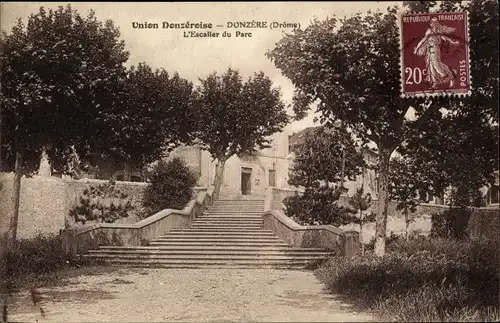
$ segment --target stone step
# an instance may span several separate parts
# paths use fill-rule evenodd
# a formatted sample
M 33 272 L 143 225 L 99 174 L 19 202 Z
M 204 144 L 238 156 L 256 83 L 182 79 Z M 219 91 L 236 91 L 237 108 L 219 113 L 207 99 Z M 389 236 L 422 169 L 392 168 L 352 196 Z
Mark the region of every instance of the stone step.
M 262 221 L 264 217 L 260 216 L 244 216 L 216 215 L 205 215 L 199 217 L 195 219 L 195 221 L 204 220 L 209 220 L 234 221 Z
M 223 247 L 232 246 L 241 248 L 248 247 L 289 247 L 289 245 L 283 242 L 270 240 L 260 241 L 251 240 L 237 241 L 231 239 L 227 241 L 211 241 L 209 242 L 197 240 L 181 241 L 168 241 L 162 240 L 156 241 L 154 240 L 150 242 L 150 246 L 160 246 L 175 247 L 180 246 L 201 247 L 199 246 L 208 247 L 212 247 L 219 246 Z
M 260 225 L 260 227 L 263 223 L 263 220 L 257 220 L 237 221 L 226 220 L 216 219 L 205 219 L 201 220 L 201 219 L 193 222 L 192 225 L 199 224 L 210 224 L 231 225 L 253 225 L 251 226 Z
M 85 256 L 96 258 L 120 259 L 138 261 L 146 261 L 150 260 L 183 263 L 204 263 L 208 262 L 221 263 L 232 263 L 245 262 L 250 263 L 254 262 L 258 263 L 263 262 L 307 262 L 313 260 L 320 260 L 325 258 L 325 256 L 266 256 L 257 255 L 259 256 L 233 255 L 229 256 L 209 255 L 170 255 L 148 254 L 103 254 L 98 252 L 96 253 L 88 254 Z
M 191 229 L 197 232 L 200 231 L 204 231 L 208 233 L 212 233 L 221 231 L 230 232 L 262 232 L 263 228 L 262 226 L 245 226 L 245 227 L 233 225 L 224 226 L 216 225 L 204 225 L 202 226 L 193 226 L 189 229 Z
M 251 216 L 247 215 L 242 216 L 234 215 L 226 214 L 228 215 L 220 214 L 206 214 L 204 215 L 199 217 L 195 220 L 202 219 L 218 219 L 223 220 L 238 221 L 242 221 L 249 220 L 258 221 L 263 219 L 262 215 Z
M 255 257 L 272 257 L 276 256 L 283 257 L 326 257 L 330 254 L 326 252 L 294 251 L 259 251 L 237 250 L 158 250 L 152 249 L 148 250 L 140 249 L 135 250 L 131 249 L 130 250 L 108 249 L 99 249 L 97 250 L 90 250 L 88 254 L 109 255 L 161 255 L 184 256 L 191 255 L 190 259 L 195 259 L 196 257 L 219 256 L 238 257 L 242 256 Z
M 256 211 L 263 210 L 264 208 L 264 204 L 246 205 L 236 204 L 232 205 L 230 204 L 220 205 L 214 204 L 216 205 L 207 206 L 206 208 L 210 210 L 213 209 L 224 209 L 237 210 L 246 211 L 244 210 L 252 211 Z
M 209 264 L 208 265 L 202 264 L 166 264 L 156 263 L 152 262 L 144 264 L 140 263 L 130 263 L 126 261 L 123 262 L 119 261 L 106 261 L 107 265 L 111 267 L 124 268 L 158 269 L 168 270 L 169 269 L 211 269 L 215 270 L 222 269 L 248 270 L 253 269 L 253 270 L 266 269 L 284 270 L 299 271 L 305 271 L 309 272 L 312 271 L 302 264 L 293 265 L 293 264 L 286 265 L 286 264 L 263 265 L 261 264 L 258 265 L 254 264 L 227 265 L 215 264 L 217 265 Z
M 273 232 L 245 232 L 223 231 L 216 232 L 196 231 L 192 231 L 188 230 L 188 231 L 180 231 L 169 232 L 165 235 L 159 237 L 159 238 L 166 237 L 197 237 L 195 238 L 202 237 L 226 237 L 230 238 L 235 237 L 247 238 L 260 237 L 267 237 L 269 236 L 276 237 Z
M 102 259 L 91 257 L 90 258 L 104 261 L 109 264 L 118 266 L 142 268 L 163 268 L 167 269 L 171 268 L 200 269 L 277 269 L 284 269 L 301 271 L 310 270 L 306 269 L 309 264 L 301 262 L 247 262 L 243 261 L 227 263 L 228 262 L 191 262 L 189 263 L 173 261 L 155 260 L 146 260 L 118 259 L 106 258 Z
M 257 227 L 262 228 L 263 224 L 263 222 L 262 221 L 258 222 L 238 222 L 216 221 L 195 221 L 197 222 L 193 222 L 191 226 L 200 226 L 198 227 L 210 226 L 233 227 Z
M 135 250 L 156 251 L 170 250 L 177 251 L 188 251 L 192 252 L 201 251 L 234 251 L 251 252 L 255 251 L 268 252 L 313 252 L 330 253 L 322 248 L 297 248 L 291 247 L 269 246 L 260 247 L 250 246 L 236 246 L 232 245 L 224 246 L 212 246 L 202 245 L 198 246 L 168 245 L 161 245 L 159 246 L 100 246 L 98 250 L 126 250 L 137 251 Z
M 264 213 L 264 211 L 247 211 L 227 210 L 205 210 L 204 214 L 209 215 L 215 215 L 234 216 L 243 216 L 247 215 L 252 216 L 262 216 L 262 213 Z
M 247 206 L 243 207 L 235 206 L 211 206 L 213 207 L 208 207 L 207 206 L 206 211 L 217 211 L 221 212 L 225 211 L 230 212 L 236 212 L 243 213 L 250 212 L 248 213 L 262 212 L 264 211 L 264 207 L 255 207 Z
M 214 201 L 214 204 L 220 203 L 218 204 L 229 203 L 243 204 L 246 203 L 264 203 L 264 200 L 262 199 L 218 199 Z
M 265 210 L 263 205 L 215 205 L 213 206 L 209 206 L 205 209 L 210 210 L 231 210 L 244 212 L 245 211 L 254 212 L 261 211 Z
M 258 222 L 242 222 L 232 221 L 234 222 L 226 221 L 196 221 L 191 224 L 191 226 L 204 226 L 208 225 L 212 226 L 216 225 L 225 226 L 236 227 L 234 226 L 249 227 L 262 227 L 263 223 L 262 221 Z
M 214 218 L 210 218 L 204 217 L 206 218 L 199 218 L 194 221 L 193 224 L 200 223 L 210 223 L 231 224 L 245 224 L 256 225 L 260 225 L 263 223 L 263 219 L 258 219 L 236 220 L 228 218 L 229 219 Z
M 251 228 L 249 229 L 245 227 L 238 227 L 234 226 L 236 227 L 200 227 L 202 228 L 197 227 L 193 227 L 189 229 L 172 229 L 168 232 L 206 232 L 208 233 L 225 231 L 223 232 L 247 232 L 251 233 L 256 232 L 268 232 L 273 233 L 273 231 L 269 230 L 265 230 L 261 228 L 254 228 L 256 229 Z
M 182 236 L 183 235 L 177 236 L 165 235 L 154 239 L 151 241 L 166 241 L 189 242 L 204 242 L 208 243 L 219 242 L 247 242 L 245 241 L 259 242 L 280 241 L 278 237 L 272 235 L 268 236 L 263 235 L 261 236 L 236 236 L 224 235 L 218 236 L 214 235 Z

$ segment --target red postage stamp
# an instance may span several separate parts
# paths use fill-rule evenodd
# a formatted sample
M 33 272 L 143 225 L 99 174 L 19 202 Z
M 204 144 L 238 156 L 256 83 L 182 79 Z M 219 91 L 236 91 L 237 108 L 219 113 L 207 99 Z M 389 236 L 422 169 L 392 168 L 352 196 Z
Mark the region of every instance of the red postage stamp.
M 401 93 L 403 97 L 447 95 L 470 95 L 471 91 L 470 63 L 469 58 L 469 40 L 468 17 L 467 12 L 446 13 L 402 14 L 400 22 L 401 56 Z

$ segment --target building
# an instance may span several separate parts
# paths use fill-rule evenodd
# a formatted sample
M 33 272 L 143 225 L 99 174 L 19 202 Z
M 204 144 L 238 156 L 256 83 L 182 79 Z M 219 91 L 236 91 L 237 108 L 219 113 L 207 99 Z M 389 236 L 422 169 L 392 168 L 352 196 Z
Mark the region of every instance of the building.
M 295 189 L 288 184 L 289 171 L 293 165 L 293 160 L 298 148 L 303 142 L 307 134 L 318 130 L 318 127 L 310 127 L 291 135 L 286 132 L 274 134 L 271 138 L 270 148 L 261 150 L 252 155 L 241 157 L 233 156 L 226 162 L 223 183 L 221 189 L 220 198 L 234 198 L 238 197 L 263 198 L 268 187 L 274 187 L 282 189 Z M 216 163 L 207 151 L 202 150 L 200 146 L 181 146 L 173 151 L 168 158 L 178 157 L 184 160 L 199 177 L 198 185 L 207 187 L 214 184 Z M 368 167 L 352 181 L 347 181 L 343 184 L 348 190 L 348 195 L 353 195 L 362 185 L 365 193 L 370 193 L 373 199 L 378 197 L 378 175 L 376 169 Z M 79 178 L 112 179 L 120 181 L 125 180 L 124 165 L 115 165 L 102 159 L 95 167 L 90 167 L 87 171 L 79 174 Z M 480 190 L 484 200 L 483 204 L 487 206 L 498 206 L 499 200 L 499 194 L 498 171 L 495 172 L 496 182 Z M 419 197 L 423 203 L 446 205 L 446 194 L 440 197 L 433 196 L 424 193 Z M 127 172 L 129 176 L 129 181 L 138 182 L 146 181 L 148 175 L 147 171 L 131 169 Z M 53 176 L 62 177 L 62 174 L 53 170 L 45 158 L 41 161 L 39 174 L 45 176 Z M 363 148 L 362 153 L 366 162 L 370 166 L 376 165 L 378 157 L 376 152 L 368 148 Z
M 223 182 L 221 189 L 220 198 L 234 198 L 238 196 L 242 196 L 263 197 L 267 187 L 290 188 L 288 184 L 288 172 L 290 163 L 288 149 L 288 134 L 284 132 L 282 133 L 277 133 L 270 137 L 270 147 L 259 151 L 254 154 L 241 157 L 233 156 L 226 161 Z M 179 157 L 185 160 L 188 165 L 199 175 L 199 186 L 205 186 L 213 185 L 215 177 L 216 162 L 208 152 L 203 150 L 198 146 L 185 146 L 178 148 L 171 153 L 169 158 Z

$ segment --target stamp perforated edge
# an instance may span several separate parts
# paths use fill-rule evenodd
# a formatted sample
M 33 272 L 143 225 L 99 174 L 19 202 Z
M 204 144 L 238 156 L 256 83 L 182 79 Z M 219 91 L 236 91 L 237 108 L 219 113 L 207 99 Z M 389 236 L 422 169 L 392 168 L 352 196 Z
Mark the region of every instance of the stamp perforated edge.
M 466 26 L 465 30 L 466 34 L 466 50 L 468 70 L 468 78 L 469 84 L 467 92 L 459 93 L 455 90 L 450 91 L 442 90 L 434 92 L 424 92 L 408 94 L 404 93 L 404 60 L 403 47 L 404 49 L 402 22 L 403 15 L 412 14 L 418 15 L 431 14 L 455 14 L 459 12 L 433 12 L 429 13 L 425 12 L 418 12 L 410 13 L 402 9 L 398 15 L 397 23 L 399 32 L 399 51 L 400 60 L 399 58 L 400 72 L 400 98 L 427 97 L 464 97 L 471 96 L 473 83 L 471 70 L 470 47 L 470 18 L 468 10 L 461 11 L 467 16 L 465 20 Z

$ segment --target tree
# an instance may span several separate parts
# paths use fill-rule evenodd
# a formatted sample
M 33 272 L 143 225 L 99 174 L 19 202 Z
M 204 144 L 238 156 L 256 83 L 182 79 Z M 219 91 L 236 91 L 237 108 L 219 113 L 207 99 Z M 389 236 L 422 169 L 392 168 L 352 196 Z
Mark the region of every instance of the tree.
M 340 226 L 358 222 L 358 218 L 354 215 L 356 211 L 341 205 L 338 202 L 342 193 L 345 193 L 345 189 L 341 187 L 334 187 L 322 185 L 317 187 L 310 187 L 306 188 L 303 194 L 297 193 L 293 196 L 287 197 L 284 201 L 286 215 L 296 220 L 302 224 L 313 225 L 329 225 Z
M 369 222 L 374 221 L 373 214 L 371 212 L 369 216 L 365 216 L 364 212 L 370 208 L 371 202 L 371 194 L 364 194 L 363 186 L 357 189 L 355 194 L 349 198 L 349 204 L 355 209 L 358 214 L 358 218 L 353 222 L 357 222 L 359 224 L 360 230 L 359 234 L 361 246 L 361 253 L 364 254 L 363 229 L 364 224 Z
M 104 151 L 107 158 L 115 163 L 125 164 L 125 173 L 124 180 L 128 181 L 130 177 L 129 168 L 140 168 L 162 158 L 170 151 L 182 143 L 189 143 L 193 131 L 190 112 L 190 102 L 193 89 L 193 84 L 182 78 L 176 73 L 171 76 L 163 69 L 154 70 L 145 63 L 141 63 L 136 66 L 132 66 L 127 72 L 127 77 L 124 82 L 120 106 L 116 105 L 115 115 L 121 116 L 116 123 L 118 129 L 112 133 L 117 135 L 106 139 L 98 150 Z
M 285 110 L 285 106 L 281 99 L 280 89 L 272 87 L 272 81 L 262 72 L 256 73 L 245 82 L 243 82 L 239 72 L 230 68 L 222 76 L 214 72 L 205 79 L 200 79 L 201 84 L 195 92 L 193 100 L 197 123 L 196 137 L 201 146 L 208 151 L 217 162 L 214 184 L 214 198 L 218 198 L 223 180 L 225 162 L 232 156 L 236 155 L 240 156 L 253 153 L 257 149 L 268 148 L 270 143 L 269 136 L 282 130 L 289 120 Z
M 498 105 L 498 79 L 494 73 L 498 73 L 498 61 L 485 48 L 498 53 L 498 25 L 487 27 L 490 23 L 498 21 L 498 1 L 472 1 L 469 8 L 471 25 L 471 62 L 478 60 L 483 63 L 495 65 L 491 71 L 479 66 L 472 65 L 473 76 L 480 71 L 471 98 L 459 98 L 427 97 L 402 99 L 400 95 L 399 36 L 397 25 L 398 7 L 388 8 L 386 12 L 369 12 L 365 15 L 359 14 L 340 20 L 334 17 L 323 21 L 314 20 L 305 30 L 296 30 L 284 36 L 267 55 L 282 72 L 296 86 L 294 109 L 299 116 L 314 102 L 318 102 L 317 109 L 321 114 L 321 121 L 330 124 L 340 119 L 365 141 L 374 142 L 378 147 L 379 189 L 379 206 L 376 221 L 375 253 L 379 256 L 385 255 L 385 241 L 389 195 L 389 163 L 392 153 L 417 129 L 425 128 L 429 120 L 443 109 L 458 111 L 473 107 L 494 118 L 499 116 L 492 107 Z M 446 1 L 441 5 L 455 8 L 456 1 Z M 412 109 L 416 118 L 411 120 L 407 116 Z M 472 42 L 476 37 L 486 43 Z M 418 6 L 423 6 L 423 2 L 418 2 Z
M 287 215 L 309 224 L 330 224 L 338 226 L 357 222 L 358 220 L 351 209 L 337 205 L 341 194 L 346 192 L 343 183 L 344 179 L 342 174 L 348 179 L 352 180 L 361 173 L 365 164 L 362 154 L 357 151 L 355 142 L 345 128 L 339 127 L 328 128 L 318 127 L 313 131 L 306 134 L 303 143 L 299 144 L 290 173 L 289 185 L 305 187 L 305 192 L 301 195 L 296 194 L 285 201 Z
M 459 207 L 464 208 L 474 205 L 480 197 L 479 189 L 485 185 L 494 181 L 493 172 L 498 169 L 498 125 L 488 125 L 480 109 L 477 114 L 470 110 L 467 114 L 456 114 L 436 117 L 428 123 L 428 127 L 417 135 L 413 135 L 400 150 L 405 154 L 407 162 L 412 165 L 415 176 L 414 183 L 418 177 L 419 183 L 426 182 L 423 189 L 438 195 L 443 194 L 445 190 L 449 188 L 449 208 Z
M 329 183 L 342 184 L 345 178 L 353 180 L 355 176 L 360 174 L 365 164 L 362 154 L 356 150 L 356 144 L 352 138 L 351 134 L 347 132 L 345 128 L 336 127 L 330 128 L 322 127 L 318 127 L 311 133 L 306 134 L 304 143 L 298 147 L 298 151 L 294 159 L 293 165 L 290 171 L 289 184 L 294 186 L 313 187 L 317 187 L 322 183 Z
M 398 157 L 391 160 L 389 180 L 389 191 L 391 200 L 397 201 L 397 210 L 403 213 L 405 221 L 405 236 L 408 240 L 409 226 L 412 220 L 410 212 L 416 212 L 416 207 L 420 204 L 419 195 L 422 192 L 426 193 L 430 191 L 430 184 L 424 180 L 425 176 L 413 162 L 410 158 Z
M 10 34 L 3 33 L 0 60 L 3 69 L 1 95 L 2 111 L 1 133 L 2 170 L 15 171 L 14 183 L 13 210 L 9 230 L 10 240 L 15 241 L 17 230 L 21 176 L 32 174 L 38 167 L 42 150 L 46 150 L 51 163 L 66 171 L 75 151 L 84 159 L 89 155 L 99 138 L 105 138 L 109 133 L 110 117 L 116 117 L 109 113 L 116 101 L 117 88 L 126 73 L 124 65 L 129 55 L 124 49 L 124 42 L 119 40 L 119 31 L 111 21 L 99 22 L 92 11 L 85 19 L 69 6 L 47 11 L 42 7 L 37 14 L 31 15 L 25 27 L 20 20 L 13 28 Z

